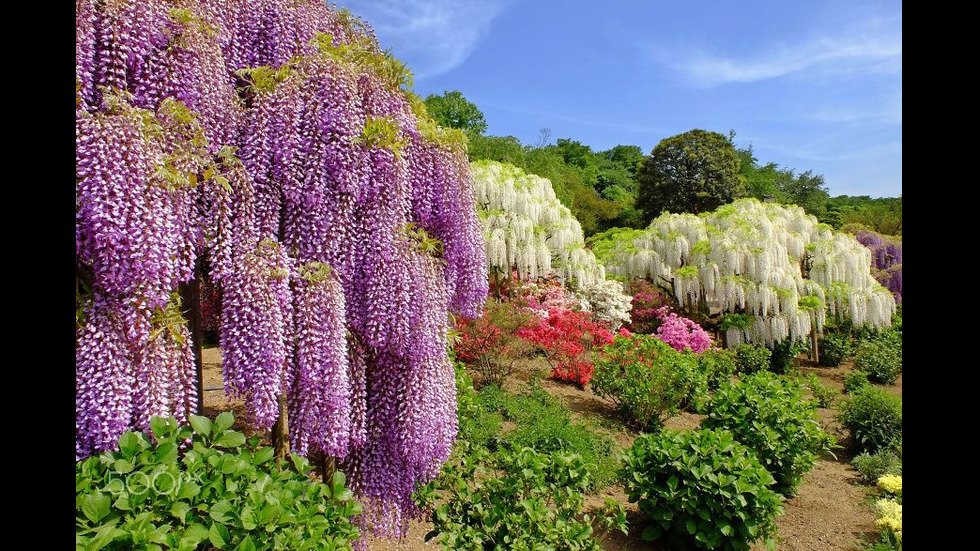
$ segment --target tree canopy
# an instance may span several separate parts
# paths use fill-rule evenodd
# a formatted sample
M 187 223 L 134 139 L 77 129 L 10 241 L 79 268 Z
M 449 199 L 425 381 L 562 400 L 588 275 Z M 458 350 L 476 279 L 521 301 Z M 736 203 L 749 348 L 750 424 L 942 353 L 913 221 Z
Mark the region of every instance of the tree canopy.
M 488 126 L 483 113 L 476 105 L 469 101 L 458 91 L 445 91 L 440 95 L 431 94 L 425 98 L 425 104 L 430 115 L 439 125 L 468 131 L 478 134 L 485 132 Z
M 739 173 L 741 162 L 730 139 L 722 134 L 699 129 L 694 130 L 662 140 L 640 165 L 637 173 L 638 191 L 636 206 L 642 212 L 644 221 L 649 221 L 663 212 L 679 213 L 683 212 L 698 213 L 710 211 L 745 194 L 745 185 Z

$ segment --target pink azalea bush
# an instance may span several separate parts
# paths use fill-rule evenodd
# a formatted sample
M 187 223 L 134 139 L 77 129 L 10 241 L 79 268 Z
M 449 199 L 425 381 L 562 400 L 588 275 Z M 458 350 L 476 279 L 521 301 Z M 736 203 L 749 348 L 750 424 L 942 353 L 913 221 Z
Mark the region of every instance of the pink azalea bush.
M 694 352 L 699 354 L 711 348 L 713 343 L 711 337 L 702 327 L 692 320 L 676 315 L 665 306 L 657 309 L 657 317 L 662 321 L 654 336 L 666 343 L 676 350 L 681 351 L 687 348 Z

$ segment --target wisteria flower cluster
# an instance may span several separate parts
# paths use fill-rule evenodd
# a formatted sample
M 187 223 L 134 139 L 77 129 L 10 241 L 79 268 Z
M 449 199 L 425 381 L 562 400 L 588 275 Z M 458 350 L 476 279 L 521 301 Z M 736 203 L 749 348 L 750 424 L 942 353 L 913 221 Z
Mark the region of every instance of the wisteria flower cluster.
M 407 88 L 411 74 L 389 54 L 381 51 L 368 25 L 321 2 L 278 0 L 144 0 L 139 2 L 80 0 L 76 4 L 76 263 L 82 284 L 76 320 L 76 459 L 110 448 L 127 427 L 144 426 L 151 415 L 185 417 L 197 404 L 190 339 L 173 291 L 193 278 L 202 258 L 220 301 L 220 335 L 227 394 L 243 398 L 256 427 L 268 428 L 276 421 L 285 394 L 291 442 L 297 451 L 337 456 L 366 507 L 365 523 L 384 535 L 401 533 L 414 509 L 410 496 L 417 483 L 434 476 L 449 453 L 456 429 L 454 378 L 447 354 L 447 311 L 477 316 L 487 294 L 485 250 L 465 150 L 458 137 L 435 126 Z
M 872 273 L 877 281 L 890 290 L 893 294 L 897 303 L 901 303 L 902 297 L 902 244 L 901 237 L 892 237 L 879 234 L 865 227 L 858 225 L 848 225 L 842 229 L 852 231 L 859 242 L 870 250 L 872 254 Z

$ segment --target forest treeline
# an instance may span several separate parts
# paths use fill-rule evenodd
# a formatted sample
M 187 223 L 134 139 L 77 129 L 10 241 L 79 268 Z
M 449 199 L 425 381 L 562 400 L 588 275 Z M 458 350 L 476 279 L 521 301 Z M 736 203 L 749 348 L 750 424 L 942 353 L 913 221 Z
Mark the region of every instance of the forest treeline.
M 550 131 L 544 128 L 536 143 L 527 145 L 514 136 L 486 135 L 487 125 L 484 114 L 458 91 L 447 91 L 440 95 L 429 95 L 425 101 L 431 116 L 442 125 L 465 130 L 468 136 L 470 160 L 491 160 L 509 163 L 550 180 L 560 201 L 574 213 L 587 236 L 615 227 L 643 228 L 664 209 L 673 212 L 705 212 L 739 197 L 771 198 L 779 203 L 799 205 L 825 223 L 839 229 L 846 224 L 861 224 L 881 234 L 902 236 L 902 197 L 874 198 L 867 196 L 830 195 L 823 175 L 758 160 L 751 145 L 739 146 L 732 130 L 726 135 L 697 129 L 664 139 L 650 153 L 635 145 L 618 145 L 605 151 L 595 151 L 590 146 L 572 138 L 559 138 L 552 143 Z

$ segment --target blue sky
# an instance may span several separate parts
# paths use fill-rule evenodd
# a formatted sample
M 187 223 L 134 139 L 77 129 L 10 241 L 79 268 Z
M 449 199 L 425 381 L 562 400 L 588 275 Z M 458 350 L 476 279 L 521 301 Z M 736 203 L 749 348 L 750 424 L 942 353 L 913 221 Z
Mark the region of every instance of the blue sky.
M 736 144 L 753 146 L 760 161 L 824 174 L 831 194 L 894 196 L 902 194 L 902 7 L 899 1 L 709 1 L 451 0 L 341 0 L 341 4 L 373 25 L 383 48 L 389 47 L 416 72 L 415 89 L 420 95 L 458 89 L 485 113 L 491 135 L 514 135 L 525 143 L 537 143 L 542 127 L 551 129 L 551 141 L 568 136 L 600 150 L 619 144 L 639 145 L 647 154 L 661 139 L 695 128 L 737 133 Z

